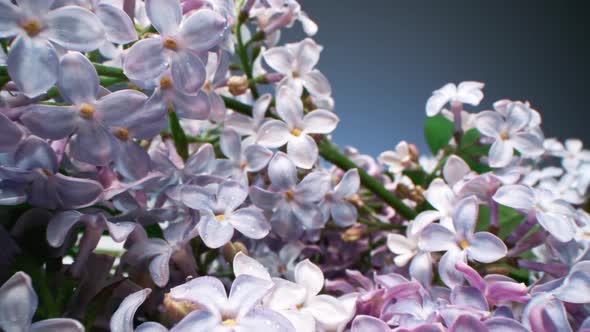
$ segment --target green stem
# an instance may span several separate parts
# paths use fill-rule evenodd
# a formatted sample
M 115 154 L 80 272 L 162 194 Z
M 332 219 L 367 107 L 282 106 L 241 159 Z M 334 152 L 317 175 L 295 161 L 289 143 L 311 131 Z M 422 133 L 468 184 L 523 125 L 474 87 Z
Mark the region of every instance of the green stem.
M 94 66 L 98 74 L 101 76 L 116 77 L 116 78 L 127 79 L 122 69 L 114 67 L 111 67 L 96 63 L 93 63 Z
M 235 32 L 236 36 L 237 42 L 236 52 L 240 60 L 243 70 L 247 77 L 250 82 L 250 87 L 253 98 L 258 100 L 259 94 L 253 79 L 253 71 L 249 59 L 247 48 L 244 44 L 242 38 L 241 31 L 241 27 L 243 23 L 243 19 L 239 19 L 237 23 Z
M 183 160 L 187 160 L 189 155 L 187 138 L 183 129 L 180 124 L 179 120 L 175 112 L 168 112 L 169 122 L 171 133 L 172 138 L 174 142 L 175 147 L 178 154 Z

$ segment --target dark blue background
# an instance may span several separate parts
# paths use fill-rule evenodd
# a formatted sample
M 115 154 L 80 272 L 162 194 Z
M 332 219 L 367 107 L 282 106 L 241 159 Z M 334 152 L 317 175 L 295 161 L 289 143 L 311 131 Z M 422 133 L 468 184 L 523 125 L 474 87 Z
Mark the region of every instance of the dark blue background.
M 432 91 L 449 82 L 459 82 L 465 80 L 478 80 L 486 83 L 483 107 L 489 109 L 494 101 L 504 98 L 527 100 L 543 115 L 543 128 L 547 137 L 579 137 L 590 143 L 588 96 L 588 87 L 590 51 L 588 47 L 589 13 L 583 1 L 542 1 L 538 0 L 484 1 L 320 0 L 299 0 L 303 8 L 320 26 L 319 33 L 313 38 L 325 47 L 318 67 L 330 80 L 333 86 L 333 95 L 341 122 L 334 135 L 335 142 L 341 145 L 353 145 L 373 155 L 394 147 L 397 142 L 404 139 L 425 148 L 423 134 L 424 106 Z M 282 41 L 304 38 L 299 24 L 287 32 Z

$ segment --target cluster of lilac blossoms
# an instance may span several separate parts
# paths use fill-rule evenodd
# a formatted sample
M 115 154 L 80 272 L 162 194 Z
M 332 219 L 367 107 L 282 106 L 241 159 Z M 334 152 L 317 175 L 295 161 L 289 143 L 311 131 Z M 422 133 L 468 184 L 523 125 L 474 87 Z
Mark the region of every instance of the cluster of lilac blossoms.
M 0 331 L 275 331 L 279 332 L 500 331 L 590 331 L 590 220 L 589 207 L 590 155 L 579 140 L 544 138 L 541 115 L 529 102 L 500 100 L 490 110 L 474 111 L 483 99 L 483 82 L 450 83 L 433 92 L 426 104 L 425 138 L 431 153 L 420 153 L 414 144 L 403 141 L 374 158 L 351 147 L 339 149 L 330 140 L 339 122 L 329 81 L 318 67 L 322 48 L 311 38 L 319 28 L 294 0 L 0 0 Z M 281 31 L 299 25 L 309 37 L 297 42 L 281 43 Z

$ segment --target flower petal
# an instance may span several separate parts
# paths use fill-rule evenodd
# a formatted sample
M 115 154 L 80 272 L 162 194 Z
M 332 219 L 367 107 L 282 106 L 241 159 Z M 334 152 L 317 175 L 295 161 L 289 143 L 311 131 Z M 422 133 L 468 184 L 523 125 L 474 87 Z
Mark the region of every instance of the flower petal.
M 184 51 L 182 52 L 176 52 L 172 58 L 171 67 L 171 72 L 175 87 L 181 91 L 188 94 L 196 94 L 203 86 L 206 79 L 206 73 L 205 66 L 201 60 L 191 52 Z
M 204 120 L 208 118 L 210 113 L 211 107 L 207 94 L 202 91 L 199 91 L 194 95 L 185 94 L 177 90 L 172 99 L 173 106 L 175 111 L 180 118 L 195 120 Z
M 50 245 L 54 247 L 60 247 L 64 242 L 67 236 L 71 230 L 79 221 L 82 214 L 77 211 L 64 211 L 66 212 L 61 212 L 53 216 L 50 220 L 48 224 L 46 232 L 47 240 Z
M 479 105 L 484 96 L 482 91 L 484 84 L 480 82 L 470 81 L 466 81 L 460 83 L 457 88 L 457 98 L 460 102 L 468 104 L 475 106 Z
M 318 134 L 328 134 L 332 132 L 336 127 L 340 119 L 332 112 L 324 110 L 316 110 L 307 114 L 303 119 L 303 128 L 305 133 Z
M 196 52 L 204 52 L 216 46 L 221 40 L 227 26 L 227 22 L 220 14 L 208 9 L 201 9 L 189 16 L 183 23 L 181 29 L 180 34 L 186 47 Z
M 95 203 L 100 199 L 103 192 L 103 188 L 99 182 L 89 179 L 78 178 L 70 177 L 59 173 L 55 175 L 57 188 L 57 192 L 61 201 L 61 208 L 76 209 L 86 207 Z
M 323 273 L 319 267 L 311 262 L 308 258 L 296 265 L 294 273 L 295 282 L 300 285 L 304 286 L 308 292 L 308 297 L 318 294 L 324 286 L 324 282 L 325 282 Z
M 233 312 L 235 312 L 237 317 L 243 317 L 259 303 L 261 302 L 264 296 L 268 294 L 273 287 L 273 283 L 269 280 L 262 279 L 249 275 L 239 275 L 234 281 L 231 287 L 229 298 L 229 306 Z
M 232 224 L 234 228 L 247 237 L 253 239 L 262 239 L 269 233 L 271 228 L 269 223 L 264 216 L 261 211 L 253 207 L 249 207 L 240 209 L 232 213 L 228 220 Z
M 78 160 L 99 166 L 107 165 L 112 160 L 114 147 L 113 144 L 113 136 L 104 127 L 95 121 L 82 119 L 79 123 L 77 132 L 70 142 L 70 150 L 73 157 Z
M 112 316 L 110 322 L 110 328 L 111 332 L 126 332 L 133 331 L 133 325 L 134 317 L 135 313 L 139 307 L 146 300 L 148 295 L 151 293 L 151 289 L 147 288 L 140 291 L 134 293 L 126 297 L 121 303 L 118 308 Z
M 358 315 L 352 322 L 352 328 L 351 332 L 391 332 L 391 329 L 386 323 L 379 319 L 371 316 L 362 315 Z
M 303 86 L 307 89 L 311 95 L 316 96 L 331 96 L 332 90 L 330 84 L 328 80 L 321 72 L 317 70 L 312 71 L 305 74 L 301 77 Z
M 96 9 L 96 15 L 102 23 L 104 27 L 107 39 L 112 42 L 118 44 L 126 44 L 131 42 L 137 40 L 138 36 L 134 25 L 132 21 L 124 11 L 114 6 L 107 3 L 99 3 Z
M 60 63 L 60 68 L 58 80 L 58 85 L 60 92 L 66 101 L 73 105 L 79 105 L 83 103 L 94 103 L 99 92 L 99 77 L 94 67 L 86 57 L 80 53 L 76 52 L 72 52 L 63 56 Z
M 528 157 L 535 157 L 539 156 L 544 153 L 543 145 L 543 141 L 538 136 L 531 133 L 519 133 L 511 139 L 515 149 L 517 149 L 523 156 Z
M 38 298 L 32 286 L 31 278 L 23 272 L 17 272 L 7 281 L 0 287 L 0 328 L 7 331 L 18 331 L 27 327 L 31 322 L 38 305 Z
M 83 52 L 89 52 L 97 49 L 105 42 L 105 33 L 102 25 L 97 16 L 88 10 L 81 7 L 73 6 L 65 6 L 49 12 L 46 18 L 47 30 L 47 34 L 48 38 L 67 49 Z
M 244 202 L 248 195 L 247 190 L 241 187 L 239 183 L 234 181 L 224 181 L 219 187 L 217 194 L 217 204 L 224 208 L 226 213 L 230 213 L 238 207 Z
M 529 211 L 533 207 L 535 194 L 532 188 L 525 185 L 506 185 L 499 188 L 494 195 L 493 198 L 497 203 L 523 211 Z
M 473 316 L 468 314 L 464 314 L 457 318 L 451 326 L 448 331 L 451 332 L 471 332 L 475 331 L 482 332 L 488 332 L 487 327 L 477 318 Z
M 273 47 L 264 52 L 263 55 L 265 62 L 273 69 L 278 72 L 286 75 L 291 74 L 293 63 L 293 58 L 289 50 L 285 47 Z
M 234 275 L 237 277 L 241 275 L 248 275 L 256 277 L 265 280 L 271 280 L 271 277 L 268 271 L 264 266 L 254 259 L 239 251 L 234 257 L 233 262 L 233 267 Z
M 419 247 L 423 250 L 431 252 L 440 251 L 445 251 L 447 250 L 458 249 L 455 235 L 452 231 L 445 227 L 439 224 L 430 224 L 424 228 L 420 234 L 419 239 Z
M 0 153 L 13 152 L 23 137 L 24 133 L 14 122 L 9 119 L 4 115 L 0 113 Z
M 479 208 L 477 200 L 474 196 L 470 196 L 459 201 L 456 206 L 453 215 L 453 225 L 457 234 L 463 239 L 469 239 L 474 232 L 476 223 L 478 218 Z
M 57 52 L 51 44 L 45 41 L 26 38 L 17 38 L 12 44 L 7 60 L 7 68 L 11 78 L 17 86 L 19 90 L 29 98 L 37 97 L 51 88 L 56 81 L 59 68 L 59 61 Z M 34 73 L 36 79 L 31 79 L 31 73 Z
M 296 185 L 297 179 L 297 173 L 296 168 L 292 161 L 282 152 L 277 152 L 269 164 L 268 171 L 268 175 L 270 179 L 273 189 L 278 191 L 287 190 L 292 188 Z
M 182 19 L 182 9 L 179 1 L 159 0 L 147 0 L 145 3 L 145 7 L 146 13 L 155 29 L 163 35 L 169 35 L 173 34 L 177 31 Z
M 273 155 L 272 151 L 258 144 L 254 144 L 247 147 L 244 152 L 244 156 L 247 162 L 246 170 L 249 172 L 257 172 L 262 170 L 269 162 Z
M 55 140 L 67 137 L 69 135 L 75 130 L 77 115 L 75 111 L 72 107 L 64 106 L 57 106 L 37 104 L 29 106 L 20 118 L 23 124 L 34 134 L 40 137 Z
M 233 236 L 234 232 L 234 227 L 228 222 L 224 220 L 218 221 L 212 213 L 208 211 L 201 211 L 201 218 L 198 225 L 199 234 L 204 243 L 210 248 L 219 248 L 229 242 Z
M 319 154 L 317 145 L 313 138 L 305 134 L 303 134 L 297 137 L 292 137 L 287 144 L 287 152 L 290 158 L 297 167 L 304 169 L 311 169 L 315 163 L 317 159 Z
M 53 319 L 48 319 L 36 322 L 31 327 L 31 332 L 84 332 L 85 330 L 83 325 L 79 322 L 73 319 L 63 318 L 55 318 Z
M 504 167 L 508 165 L 512 159 L 513 155 L 513 146 L 511 142 L 499 139 L 492 144 L 489 153 L 489 163 L 490 167 L 496 168 L 500 168 Z
M 504 120 L 500 114 L 496 112 L 492 111 L 483 111 L 477 115 L 475 122 L 476 127 L 483 135 L 488 136 L 494 138 L 498 138 L 504 123 Z
M 304 128 L 299 128 L 302 126 L 303 110 L 303 105 L 301 99 L 297 96 L 287 87 L 281 87 L 277 93 L 276 104 L 276 110 L 279 116 L 286 122 L 290 129 L 298 128 L 299 129 L 306 129 Z
M 205 308 L 212 313 L 221 315 L 220 310 L 226 306 L 227 298 L 225 288 L 222 282 L 214 277 L 205 276 L 203 277 L 195 278 L 179 286 L 174 287 L 170 291 L 170 296 L 173 300 L 184 301 L 189 301 Z
M 351 203 L 346 201 L 338 201 L 333 203 L 330 210 L 333 220 L 335 224 L 341 227 L 346 227 L 350 226 L 356 222 L 357 216 L 357 210 L 355 206 Z
M 240 137 L 236 131 L 229 129 L 225 129 L 220 138 L 220 148 L 224 155 L 229 159 L 237 162 L 241 162 L 241 147 L 242 143 Z
M 20 26 L 21 12 L 18 7 L 11 3 L 11 1 L 0 1 L 0 38 L 12 37 L 18 34 L 21 30 Z
M 280 147 L 284 145 L 288 142 L 290 135 L 289 129 L 285 123 L 281 121 L 275 120 L 271 120 L 264 123 L 259 129 L 256 142 L 261 145 L 268 148 L 276 148 Z
M 164 55 L 164 51 L 161 39 L 157 38 L 148 38 L 136 42 L 128 51 L 125 57 L 124 68 L 125 75 L 129 78 L 142 81 L 154 79 L 167 69 L 168 65 L 166 57 Z
M 468 257 L 482 263 L 489 263 L 494 262 L 506 256 L 507 252 L 507 248 L 501 239 L 491 233 L 485 232 L 479 232 L 474 234 L 473 240 L 472 240 L 467 248 L 467 253 Z

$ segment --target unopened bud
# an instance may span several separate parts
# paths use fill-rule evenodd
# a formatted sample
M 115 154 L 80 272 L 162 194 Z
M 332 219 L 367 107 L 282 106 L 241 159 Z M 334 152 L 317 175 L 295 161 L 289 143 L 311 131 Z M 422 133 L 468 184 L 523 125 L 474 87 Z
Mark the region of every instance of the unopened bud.
M 341 236 L 342 240 L 346 242 L 352 242 L 357 241 L 364 236 L 365 232 L 365 227 L 359 225 L 357 226 L 353 226 L 344 231 Z
M 414 144 L 408 144 L 409 152 L 410 157 L 412 161 L 417 162 L 418 162 L 419 156 L 419 151 L 416 145 Z
M 314 103 L 312 97 L 308 95 L 303 100 L 303 104 L 305 109 L 310 110 L 310 111 L 313 110 L 317 109 L 317 107 Z
M 171 299 L 169 293 L 164 295 L 163 306 L 165 310 L 163 313 L 163 319 L 171 325 L 173 325 L 183 319 L 186 315 L 195 310 L 200 309 L 195 304 L 189 301 L 179 301 Z
M 232 262 L 235 256 L 238 252 L 241 252 L 247 255 L 248 255 L 248 251 L 246 247 L 243 243 L 237 241 L 235 242 L 230 242 L 223 246 L 222 251 L 223 255 L 227 262 Z
M 243 94 L 248 90 L 249 86 L 249 82 L 247 77 L 245 76 L 232 76 L 227 80 L 227 85 L 231 94 L 235 96 L 238 96 Z

